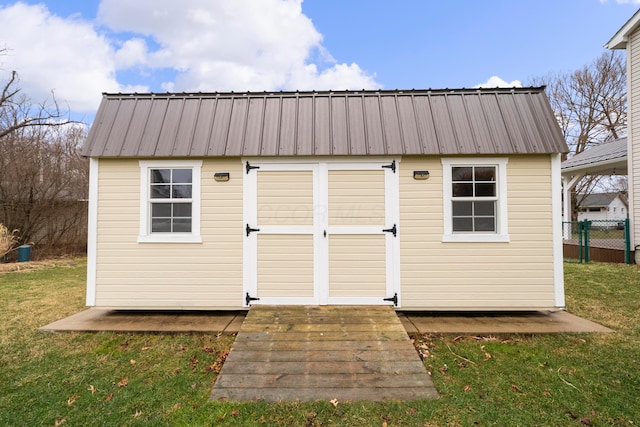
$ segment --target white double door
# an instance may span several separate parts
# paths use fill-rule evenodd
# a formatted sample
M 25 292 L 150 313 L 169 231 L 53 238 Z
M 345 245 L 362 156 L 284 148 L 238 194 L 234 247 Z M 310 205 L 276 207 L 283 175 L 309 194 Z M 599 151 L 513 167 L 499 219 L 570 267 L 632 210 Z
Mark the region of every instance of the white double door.
M 244 305 L 257 304 L 364 304 L 368 305 L 399 304 L 399 240 L 398 173 L 396 161 L 391 158 L 387 161 L 288 163 L 245 160 L 244 191 Z

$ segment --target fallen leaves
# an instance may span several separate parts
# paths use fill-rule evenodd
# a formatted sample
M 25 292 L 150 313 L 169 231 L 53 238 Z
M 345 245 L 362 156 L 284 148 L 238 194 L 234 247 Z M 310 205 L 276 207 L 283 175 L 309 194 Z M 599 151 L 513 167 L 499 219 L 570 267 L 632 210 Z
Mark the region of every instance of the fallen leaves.
M 128 379 L 127 377 L 123 377 L 117 384 L 117 385 L 119 388 L 126 387 L 128 384 Z
M 93 385 L 89 385 L 88 391 L 92 392 L 91 393 L 91 394 L 95 394 L 96 390 L 94 386 Z
M 78 401 L 80 397 L 76 395 L 73 395 L 67 399 L 67 406 L 71 407 L 74 403 Z
M 337 399 L 333 398 L 335 399 L 330 400 L 330 403 L 335 407 L 337 407 L 339 403 Z

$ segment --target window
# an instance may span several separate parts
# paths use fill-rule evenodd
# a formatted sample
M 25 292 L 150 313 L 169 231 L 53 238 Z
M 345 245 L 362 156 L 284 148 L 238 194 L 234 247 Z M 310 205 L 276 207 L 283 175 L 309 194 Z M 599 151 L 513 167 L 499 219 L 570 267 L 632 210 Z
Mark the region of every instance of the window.
M 201 242 L 200 231 L 200 175 L 201 161 L 140 161 L 141 177 L 141 209 L 139 242 Z
M 509 241 L 507 222 L 506 185 L 506 171 L 507 159 L 443 159 L 444 226 L 443 241 L 494 241 L 505 242 Z

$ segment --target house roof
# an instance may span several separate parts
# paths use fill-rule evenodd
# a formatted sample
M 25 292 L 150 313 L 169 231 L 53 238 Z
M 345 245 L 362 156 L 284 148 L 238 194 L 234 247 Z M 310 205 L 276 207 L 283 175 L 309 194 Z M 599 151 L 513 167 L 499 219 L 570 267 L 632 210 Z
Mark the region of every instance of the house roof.
M 579 203 L 581 207 L 606 207 L 610 205 L 615 199 L 619 197 L 622 202 L 627 206 L 627 201 L 625 196 L 619 193 L 615 192 L 609 193 L 594 193 L 583 196 Z
M 612 174 L 627 175 L 627 137 L 619 139 L 598 145 L 582 152 L 562 162 L 561 169 L 563 175 L 570 175 L 573 173 L 609 175 Z
M 534 88 L 432 90 L 356 91 L 232 93 L 104 94 L 82 154 L 89 157 L 152 157 L 360 155 L 446 154 L 451 155 L 560 153 L 568 150 L 542 87 Z
M 640 25 L 640 8 L 616 33 L 605 45 L 604 47 L 608 49 L 626 49 L 628 38 Z

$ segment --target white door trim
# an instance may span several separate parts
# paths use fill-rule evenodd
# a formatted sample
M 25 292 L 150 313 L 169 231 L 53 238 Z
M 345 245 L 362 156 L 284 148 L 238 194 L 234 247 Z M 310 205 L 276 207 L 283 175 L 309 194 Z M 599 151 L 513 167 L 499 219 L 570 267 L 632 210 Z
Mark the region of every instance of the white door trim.
M 383 232 L 376 226 L 355 227 L 329 226 L 327 217 L 328 197 L 328 178 L 329 170 L 377 170 L 395 160 L 396 170 L 385 169 L 385 206 L 386 228 L 396 227 L 398 233 L 395 237 L 390 233 L 385 233 L 386 267 L 386 297 L 391 297 L 397 294 L 399 307 L 401 306 L 400 277 L 400 235 L 399 212 L 399 175 L 400 157 L 378 157 L 361 160 L 355 159 L 316 158 L 284 159 L 241 158 L 243 165 L 248 161 L 253 166 L 261 168 L 247 172 L 243 169 L 243 227 L 247 224 L 254 228 L 257 223 L 257 171 L 284 171 L 307 170 L 313 171 L 313 191 L 314 217 L 312 226 L 261 226 L 259 231 L 244 236 L 243 255 L 243 306 L 247 308 L 245 297 L 247 293 L 252 297 L 256 297 L 258 292 L 257 273 L 258 250 L 257 239 L 258 233 L 283 234 L 313 234 L 314 260 L 314 296 L 310 298 L 292 297 L 264 298 L 251 304 L 284 304 L 301 305 L 305 304 L 318 305 L 332 304 L 385 305 L 392 304 L 379 298 L 353 297 L 329 297 L 329 246 L 325 231 L 329 234 L 378 233 Z

